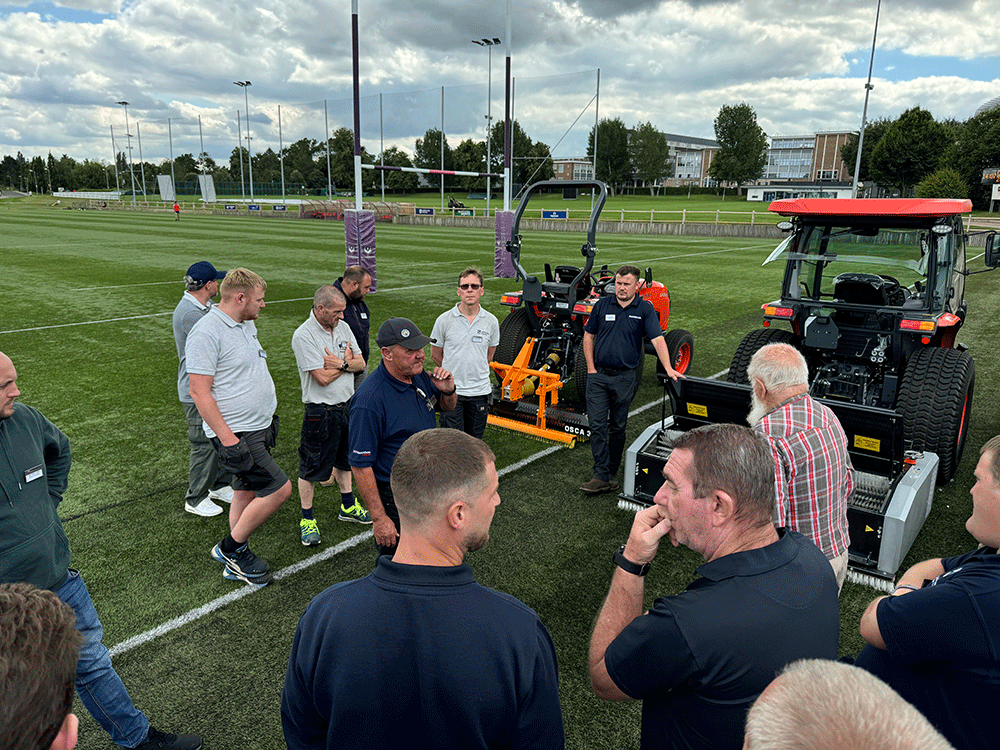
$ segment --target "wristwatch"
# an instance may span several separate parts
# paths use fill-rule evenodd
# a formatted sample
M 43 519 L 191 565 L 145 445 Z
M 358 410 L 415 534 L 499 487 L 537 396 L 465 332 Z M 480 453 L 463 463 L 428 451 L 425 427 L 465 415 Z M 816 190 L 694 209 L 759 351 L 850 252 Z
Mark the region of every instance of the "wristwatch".
M 347 372 L 349 368 L 349 363 L 345 360 L 344 360 L 340 369 L 345 372 Z
M 628 573 L 641 577 L 646 575 L 650 568 L 650 563 L 638 564 L 627 559 L 624 555 L 626 545 L 622 544 L 615 552 L 612 557 L 612 561 L 619 567 Z

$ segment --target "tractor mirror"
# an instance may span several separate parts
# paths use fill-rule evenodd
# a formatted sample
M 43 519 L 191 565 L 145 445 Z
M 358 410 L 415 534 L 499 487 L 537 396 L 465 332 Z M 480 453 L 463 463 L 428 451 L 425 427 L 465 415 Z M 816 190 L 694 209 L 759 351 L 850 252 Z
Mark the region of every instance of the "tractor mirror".
M 990 267 L 995 268 L 1000 266 L 1000 247 L 998 247 L 996 240 L 997 236 L 997 232 L 992 232 L 986 236 L 985 247 L 985 264 Z
M 652 271 L 651 267 L 647 267 L 645 273 L 645 283 L 647 287 L 652 286 L 653 278 Z

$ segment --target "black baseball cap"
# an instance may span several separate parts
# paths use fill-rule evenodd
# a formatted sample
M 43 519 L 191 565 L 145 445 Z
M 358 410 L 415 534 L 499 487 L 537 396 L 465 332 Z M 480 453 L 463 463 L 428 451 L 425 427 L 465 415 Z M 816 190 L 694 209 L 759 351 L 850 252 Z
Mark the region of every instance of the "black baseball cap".
M 422 334 L 420 330 L 411 320 L 400 317 L 393 317 L 388 319 L 380 326 L 376 338 L 379 348 L 392 346 L 398 344 L 409 350 L 423 349 L 427 344 L 432 343 L 432 339 Z
M 226 275 L 226 271 L 217 271 L 213 265 L 206 261 L 201 261 L 190 266 L 185 275 L 195 281 L 206 283 L 213 280 L 222 280 Z

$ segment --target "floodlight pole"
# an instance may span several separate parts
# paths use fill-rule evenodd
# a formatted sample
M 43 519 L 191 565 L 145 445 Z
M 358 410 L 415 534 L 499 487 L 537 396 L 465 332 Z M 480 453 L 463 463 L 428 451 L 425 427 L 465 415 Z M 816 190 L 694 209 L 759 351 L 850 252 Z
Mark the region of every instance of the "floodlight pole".
M 249 116 L 247 88 L 251 86 L 251 81 L 234 81 L 233 83 L 243 88 L 245 96 L 245 107 L 247 123 L 248 162 L 250 190 L 250 199 L 253 203 L 254 197 L 252 167 L 251 139 L 249 127 Z
M 868 79 L 865 85 L 865 97 L 861 125 L 859 135 L 858 147 L 852 185 L 852 198 L 857 198 L 859 174 L 861 161 L 868 103 L 870 91 L 874 88 L 871 81 L 877 34 L 877 30 L 880 7 L 881 0 L 878 0 L 875 21 Z
M 241 192 L 243 200 L 245 201 L 246 197 L 244 174 L 242 159 L 242 132 L 240 120 L 240 113 L 237 109 L 238 131 L 238 155 L 240 167 L 241 179 Z
M 487 150 L 487 188 L 486 192 L 487 208 L 487 218 L 490 214 L 491 186 L 491 179 L 489 175 L 492 171 L 491 156 L 491 132 L 492 128 L 491 105 L 491 83 L 492 79 L 491 70 L 491 60 L 492 46 L 498 45 L 502 43 L 500 39 L 495 37 L 491 39 L 483 38 L 479 40 L 470 40 L 475 44 L 481 46 L 486 46 L 488 50 L 488 82 L 487 113 L 486 117 L 487 121 L 487 136 L 486 140 Z
M 110 127 L 112 144 L 113 156 L 112 164 L 113 164 L 116 177 L 116 189 L 119 193 L 119 199 L 120 197 L 120 181 L 117 166 L 117 151 L 113 131 L 113 123 Z
M 118 101 L 117 104 L 122 105 L 125 111 L 126 127 L 126 132 L 129 156 L 129 166 L 132 188 L 132 203 L 133 209 L 136 205 L 135 194 L 135 186 L 134 173 L 132 167 L 131 136 L 129 129 L 127 107 L 130 103 L 126 101 Z

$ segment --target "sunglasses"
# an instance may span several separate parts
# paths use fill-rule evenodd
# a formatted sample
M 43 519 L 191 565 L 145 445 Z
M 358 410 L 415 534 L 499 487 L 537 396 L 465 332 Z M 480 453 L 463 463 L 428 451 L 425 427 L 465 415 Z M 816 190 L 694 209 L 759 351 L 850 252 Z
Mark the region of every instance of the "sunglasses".
M 463 290 L 477 290 L 481 288 L 481 284 L 471 283 L 466 283 L 461 285 L 460 283 L 459 288 Z

